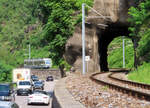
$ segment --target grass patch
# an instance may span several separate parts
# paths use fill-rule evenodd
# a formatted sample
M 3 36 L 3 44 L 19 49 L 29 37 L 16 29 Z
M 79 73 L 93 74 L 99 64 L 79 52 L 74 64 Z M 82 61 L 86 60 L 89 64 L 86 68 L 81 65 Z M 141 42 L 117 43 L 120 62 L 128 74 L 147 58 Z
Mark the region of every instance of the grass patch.
M 101 89 L 101 90 L 106 91 L 107 91 L 109 87 L 107 86 L 103 86 Z
M 128 74 L 128 79 L 132 80 L 133 81 L 140 82 L 148 84 L 150 84 L 150 63 L 144 63 L 143 65 L 139 66 L 137 70 L 133 71 Z

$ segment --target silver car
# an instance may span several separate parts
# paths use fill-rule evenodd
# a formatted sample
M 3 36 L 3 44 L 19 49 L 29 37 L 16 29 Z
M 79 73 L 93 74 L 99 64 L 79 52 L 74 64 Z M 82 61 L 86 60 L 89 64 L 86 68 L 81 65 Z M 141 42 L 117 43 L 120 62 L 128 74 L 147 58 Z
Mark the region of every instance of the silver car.
M 0 101 L 0 108 L 19 108 L 19 107 L 15 102 L 7 101 Z

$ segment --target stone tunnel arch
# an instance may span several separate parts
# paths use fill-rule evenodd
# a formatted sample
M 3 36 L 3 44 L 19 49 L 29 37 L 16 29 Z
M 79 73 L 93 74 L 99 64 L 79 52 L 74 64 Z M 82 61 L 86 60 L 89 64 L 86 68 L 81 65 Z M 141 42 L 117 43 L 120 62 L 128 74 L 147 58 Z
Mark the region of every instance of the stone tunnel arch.
M 124 25 L 120 23 L 110 23 L 108 27 L 100 32 L 97 33 L 99 39 L 98 40 L 98 46 L 99 58 L 99 62 L 101 70 L 102 71 L 107 71 L 109 70 L 108 66 L 107 57 L 108 46 L 114 38 L 121 36 L 126 36 L 128 37 L 129 35 L 128 26 Z

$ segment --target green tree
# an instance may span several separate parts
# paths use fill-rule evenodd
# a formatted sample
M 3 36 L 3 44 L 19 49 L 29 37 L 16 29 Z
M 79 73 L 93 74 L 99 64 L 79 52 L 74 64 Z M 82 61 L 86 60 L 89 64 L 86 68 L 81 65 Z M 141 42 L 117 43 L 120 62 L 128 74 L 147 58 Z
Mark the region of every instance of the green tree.
M 73 13 L 76 11 L 81 9 L 81 6 L 83 2 L 90 4 L 92 3 L 92 0 L 56 0 L 52 1 L 46 0 L 43 2 L 41 2 L 42 7 L 46 14 L 49 14 L 49 16 L 47 16 L 45 15 L 47 20 L 46 24 L 44 28 L 43 35 L 42 43 L 48 46 L 50 51 L 50 56 L 53 60 L 55 63 L 55 64 L 60 66 L 66 63 L 64 63 L 63 55 L 65 51 L 65 46 L 67 39 L 71 36 L 72 36 L 75 24 L 77 23 L 79 19 L 82 19 L 79 16 L 77 19 L 73 18 L 77 16 L 73 16 Z
M 145 41 L 145 43 L 147 43 L 146 41 L 150 40 L 149 39 L 149 37 L 150 36 L 146 36 L 148 38 L 145 39 L 144 36 L 145 37 L 145 35 L 143 34 L 147 33 L 145 34 L 148 35 L 148 33 L 146 31 L 148 30 L 149 23 L 148 22 L 150 21 L 148 21 L 150 17 L 150 2 L 149 0 L 145 0 L 145 1 L 140 3 L 137 7 L 131 7 L 129 10 L 129 14 L 131 17 L 127 20 L 130 22 L 131 26 L 129 28 L 130 32 L 131 31 L 130 35 L 132 39 L 134 44 L 133 47 L 134 45 L 135 59 L 135 66 L 136 68 L 138 64 L 136 64 L 141 62 L 139 60 L 140 56 L 141 56 L 146 53 L 142 53 L 144 52 L 142 51 L 146 52 L 144 51 L 145 49 L 145 47 L 149 48 L 147 46 L 146 44 L 143 44 L 142 44 L 143 39 L 142 40 L 139 39 L 143 38 L 144 38 L 144 39 Z M 146 45 L 146 46 L 142 46 L 141 45 Z
M 11 70 L 12 72 L 12 68 L 8 65 L 4 64 L 6 63 L 0 62 L 0 82 L 5 82 L 3 81 L 10 82 L 11 82 L 12 77 Z

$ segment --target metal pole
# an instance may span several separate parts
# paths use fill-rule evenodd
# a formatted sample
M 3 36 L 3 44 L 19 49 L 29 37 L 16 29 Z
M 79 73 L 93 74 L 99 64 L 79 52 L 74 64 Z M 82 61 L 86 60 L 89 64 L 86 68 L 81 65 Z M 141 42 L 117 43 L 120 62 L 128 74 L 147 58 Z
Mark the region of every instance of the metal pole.
M 29 59 L 31 59 L 31 52 L 30 43 L 29 46 Z
M 85 62 L 85 3 L 83 3 L 82 6 L 82 65 L 83 63 L 82 68 L 82 73 L 84 76 L 85 72 L 85 67 L 86 69 Z
M 125 44 L 124 35 L 123 38 L 123 68 L 125 68 Z
M 87 62 L 87 74 L 88 72 L 88 60 Z

